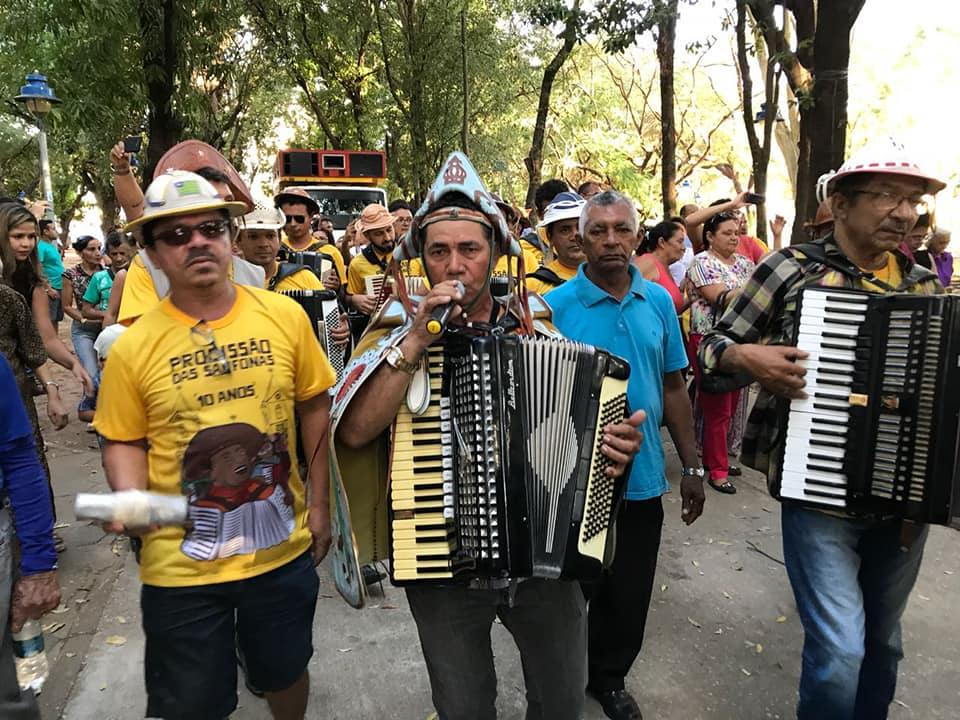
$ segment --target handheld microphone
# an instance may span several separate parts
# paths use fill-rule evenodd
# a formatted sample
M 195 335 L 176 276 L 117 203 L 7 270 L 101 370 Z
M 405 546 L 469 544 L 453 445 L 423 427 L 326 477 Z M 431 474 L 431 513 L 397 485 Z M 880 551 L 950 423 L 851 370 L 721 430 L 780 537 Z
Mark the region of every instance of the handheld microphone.
M 454 307 L 457 304 L 455 300 L 451 302 L 436 306 L 431 312 L 430 317 L 426 326 L 428 332 L 433 335 L 442 335 Z M 463 284 L 458 281 L 457 286 L 457 290 L 462 297 L 465 290 Z

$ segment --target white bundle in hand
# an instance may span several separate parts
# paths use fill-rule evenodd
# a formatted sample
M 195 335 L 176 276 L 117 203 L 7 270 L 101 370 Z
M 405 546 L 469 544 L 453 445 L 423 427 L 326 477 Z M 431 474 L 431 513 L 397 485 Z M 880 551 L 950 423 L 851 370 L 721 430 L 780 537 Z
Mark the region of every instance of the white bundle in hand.
M 185 496 L 162 494 L 138 490 L 128 490 L 104 494 L 94 494 L 78 493 L 75 503 L 75 514 L 78 520 L 93 520 L 103 522 L 119 522 L 130 528 L 143 528 L 152 525 L 184 525 L 188 516 L 188 502 Z

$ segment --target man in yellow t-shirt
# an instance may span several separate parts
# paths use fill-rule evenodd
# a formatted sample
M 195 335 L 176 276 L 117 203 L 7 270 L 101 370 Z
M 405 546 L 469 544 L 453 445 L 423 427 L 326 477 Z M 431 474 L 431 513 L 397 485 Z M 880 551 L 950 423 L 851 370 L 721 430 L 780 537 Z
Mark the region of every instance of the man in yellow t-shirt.
M 338 290 L 347 279 L 342 255 L 335 245 L 319 241 L 312 236 L 310 230 L 311 218 L 319 212 L 319 205 L 309 193 L 299 188 L 288 188 L 274 196 L 274 204 L 285 215 L 284 234 L 281 239 L 281 251 L 285 259 L 292 253 L 320 253 L 329 256 L 337 273 L 329 273 L 324 280 L 325 289 Z
M 254 210 L 244 215 L 240 221 L 240 229 L 235 243 L 245 259 L 263 268 L 265 275 L 264 288 L 278 292 L 293 290 L 323 290 L 324 286 L 312 269 L 305 265 L 278 261 L 280 241 L 279 231 L 286 224 L 283 213 L 260 198 L 254 198 Z
M 582 247 L 582 240 L 579 228 L 579 220 L 585 201 L 574 192 L 563 192 L 558 194 L 546 208 L 540 227 L 544 229 L 551 247 L 555 256 L 554 260 L 526 277 L 528 290 L 544 295 L 576 275 L 580 264 L 586 260 Z
M 312 654 L 311 631 L 318 589 L 314 565 L 324 557 L 330 544 L 327 434 L 333 371 L 318 344 L 306 315 L 296 302 L 278 294 L 233 283 L 229 277 L 231 252 L 229 217 L 245 212 L 244 204 L 223 201 L 206 181 L 191 172 L 176 172 L 158 177 L 146 192 L 145 215 L 126 227 L 140 227 L 148 257 L 170 278 L 170 295 L 142 316 L 114 345 L 103 370 L 95 428 L 104 438 L 103 460 L 108 482 L 114 491 L 138 489 L 164 495 L 187 496 L 189 512 L 187 526 L 127 527 L 116 521 L 109 526 L 115 532 L 145 532 L 141 561 L 141 605 L 146 642 L 147 717 L 228 717 L 236 707 L 237 657 L 242 658 L 247 684 L 265 694 L 274 717 L 304 717 L 308 695 L 307 664 Z M 294 432 L 299 423 L 309 471 L 309 492 L 300 476 Z
M 366 243 L 361 252 L 351 262 L 348 269 L 347 290 L 347 305 L 361 315 L 370 316 L 376 308 L 377 295 L 367 293 L 366 277 L 385 275 L 390 254 L 393 250 L 395 243 L 394 227 L 395 219 L 383 205 L 371 203 L 364 208 L 359 219 L 357 231 Z

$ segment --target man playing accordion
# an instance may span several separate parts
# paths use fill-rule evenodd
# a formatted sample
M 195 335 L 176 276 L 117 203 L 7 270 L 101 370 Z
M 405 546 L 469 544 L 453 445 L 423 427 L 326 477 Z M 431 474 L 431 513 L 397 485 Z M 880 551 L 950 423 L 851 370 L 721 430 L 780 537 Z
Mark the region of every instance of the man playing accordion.
M 699 361 L 705 375 L 718 392 L 756 380 L 763 387 L 751 414 L 743 443 L 742 462 L 768 475 L 768 481 L 779 477 L 778 451 L 785 441 L 776 414 L 775 397 L 805 398 L 811 379 L 799 362 L 809 354 L 789 345 L 799 289 L 814 285 L 882 293 L 942 293 L 937 277 L 902 254 L 898 247 L 914 225 L 925 196 L 942 190 L 946 185 L 920 169 L 914 159 L 896 146 L 864 151 L 818 183 L 818 195 L 828 195 L 835 224 L 834 230 L 823 238 L 774 252 L 765 258 L 700 347 Z M 926 525 L 911 525 L 892 515 L 857 516 L 812 508 L 784 499 L 782 506 L 783 555 L 805 634 L 797 718 L 821 720 L 886 717 L 895 691 L 898 663 L 902 656 L 900 620 L 918 573 L 927 532 Z
M 423 354 L 438 338 L 428 325 L 436 309 L 451 305 L 449 325 L 482 330 L 497 325 L 506 333 L 521 326 L 538 335 L 556 335 L 546 306 L 532 295 L 529 309 L 516 294 L 505 302 L 495 300 L 490 291 L 490 275 L 500 255 L 518 256 L 521 248 L 509 234 L 502 216 L 465 155 L 451 154 L 395 254 L 395 260 L 421 259 L 432 288 L 415 307 L 392 300 L 370 324 L 336 393 L 332 417 L 338 480 L 348 485 L 351 518 L 360 563 L 386 556 L 386 522 L 387 434 L 405 400 L 410 405 L 409 390 Z M 495 718 L 496 677 L 489 633 L 497 616 L 515 638 L 522 657 L 529 709 L 526 717 L 556 720 L 581 718 L 584 702 L 586 640 L 584 599 L 577 582 L 539 578 L 474 580 L 467 582 L 448 581 L 410 585 L 406 590 L 430 677 L 434 705 L 442 718 Z M 601 452 L 611 461 L 610 474 L 621 474 L 641 444 L 643 413 L 638 410 L 631 418 L 605 426 Z M 351 537 L 337 538 L 337 566 Z

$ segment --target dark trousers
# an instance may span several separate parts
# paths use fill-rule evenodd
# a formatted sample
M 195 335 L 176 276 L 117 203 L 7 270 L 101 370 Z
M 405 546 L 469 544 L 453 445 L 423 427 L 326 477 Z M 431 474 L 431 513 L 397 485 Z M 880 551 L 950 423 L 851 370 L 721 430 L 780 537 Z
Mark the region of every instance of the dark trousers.
M 596 583 L 584 584 L 584 593 L 588 598 L 588 687 L 593 693 L 624 689 L 624 679 L 642 647 L 645 625 L 653 588 L 664 514 L 661 497 L 648 500 L 622 502 L 617 520 L 615 556 L 609 572 Z
M 526 720 L 580 720 L 584 707 L 585 613 L 583 596 L 576 582 L 530 579 L 518 584 L 512 604 L 507 590 L 472 590 L 462 586 L 408 586 L 406 593 L 417 627 L 430 679 L 433 703 L 440 720 L 496 720 L 497 683 L 490 634 L 494 619 L 498 617 L 514 638 L 520 652 L 528 706 Z

